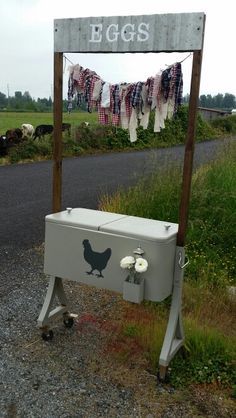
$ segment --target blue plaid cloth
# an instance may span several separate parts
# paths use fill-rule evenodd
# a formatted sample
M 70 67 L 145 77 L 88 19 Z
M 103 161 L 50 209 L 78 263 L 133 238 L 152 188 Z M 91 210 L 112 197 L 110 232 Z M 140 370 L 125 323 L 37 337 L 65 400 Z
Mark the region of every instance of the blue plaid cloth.
M 131 94 L 131 106 L 135 108 L 142 108 L 142 99 L 141 95 L 142 89 L 144 83 L 142 82 L 138 82 L 134 84 L 134 87 Z
M 116 84 L 112 86 L 112 94 L 113 102 L 112 113 L 115 114 L 120 114 L 120 102 L 119 91 L 120 87 L 119 84 Z

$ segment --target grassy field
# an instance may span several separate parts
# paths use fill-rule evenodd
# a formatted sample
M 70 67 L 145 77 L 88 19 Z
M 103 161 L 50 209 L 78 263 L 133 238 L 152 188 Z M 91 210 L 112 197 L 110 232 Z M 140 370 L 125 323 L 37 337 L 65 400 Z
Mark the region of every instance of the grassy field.
M 0 135 L 5 134 L 6 130 L 16 128 L 20 128 L 22 123 L 27 123 L 31 124 L 35 127 L 41 124 L 53 124 L 53 113 L 38 113 L 34 112 L 30 113 L 26 112 L 0 112 Z M 63 122 L 71 123 L 72 128 L 76 126 L 81 124 L 82 122 L 87 121 L 91 124 L 95 124 L 97 121 L 97 112 L 91 114 L 87 112 L 72 112 L 71 114 L 65 113 L 63 115 Z

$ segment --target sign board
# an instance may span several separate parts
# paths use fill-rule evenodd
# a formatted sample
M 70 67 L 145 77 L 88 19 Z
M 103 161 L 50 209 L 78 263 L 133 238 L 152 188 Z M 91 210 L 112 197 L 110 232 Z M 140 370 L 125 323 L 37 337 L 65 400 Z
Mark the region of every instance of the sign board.
M 133 16 L 124 16 L 94 17 L 63 19 L 56 19 L 54 22 L 54 52 L 68 52 L 72 53 L 77 52 L 103 53 L 146 52 L 181 52 L 202 50 L 204 31 L 204 13 L 181 13 L 179 14 L 143 15 Z

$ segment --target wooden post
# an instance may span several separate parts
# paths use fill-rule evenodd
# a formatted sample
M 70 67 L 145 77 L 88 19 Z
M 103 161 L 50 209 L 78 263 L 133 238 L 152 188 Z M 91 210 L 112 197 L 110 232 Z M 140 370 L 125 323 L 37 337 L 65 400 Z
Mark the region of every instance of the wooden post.
M 183 247 L 185 243 L 185 238 L 187 226 L 189 206 L 191 186 L 192 172 L 194 149 L 194 143 L 196 127 L 197 115 L 197 110 L 199 97 L 200 79 L 201 71 L 202 55 L 202 51 L 195 51 L 193 54 L 193 59 L 192 72 L 191 85 L 189 106 L 188 125 L 185 148 L 185 152 L 183 172 L 182 187 L 182 191 L 179 212 L 179 228 L 177 238 L 177 246 Z
M 53 161 L 54 159 L 53 168 L 53 206 L 52 208 L 53 212 L 57 212 L 61 210 L 62 184 L 62 108 L 63 104 L 62 99 L 63 72 L 63 53 L 59 52 L 54 52 L 54 116 L 53 114 L 54 122 L 54 126 L 53 137 L 54 141 L 53 150 Z

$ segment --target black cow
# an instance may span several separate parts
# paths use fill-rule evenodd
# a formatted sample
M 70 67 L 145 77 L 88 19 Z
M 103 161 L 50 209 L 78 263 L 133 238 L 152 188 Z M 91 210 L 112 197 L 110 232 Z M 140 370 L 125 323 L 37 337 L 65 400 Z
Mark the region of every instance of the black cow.
M 70 135 L 71 131 L 71 124 L 69 123 L 62 123 L 62 132 L 66 132 L 65 131 Z
M 33 139 L 40 138 L 45 135 L 48 134 L 52 134 L 53 130 L 53 125 L 40 125 L 36 127 L 34 135 L 33 134 Z M 67 131 L 70 136 L 71 125 L 70 123 L 62 123 L 62 132 Z
M 23 136 L 22 131 L 22 130 L 18 128 L 14 128 L 14 129 L 7 130 L 5 134 L 8 142 L 13 144 L 14 145 L 20 142 L 21 142 L 22 136 Z
M 7 148 L 8 148 L 7 144 L 7 140 L 6 135 L 1 135 L 0 138 L 0 154 L 1 156 L 5 156 L 7 153 Z
M 0 155 L 3 156 L 7 154 L 8 149 L 19 144 L 22 140 L 22 133 L 21 129 L 17 128 L 13 129 L 11 129 L 7 130 L 5 135 L 1 135 L 0 138 Z
M 36 127 L 35 132 L 33 136 L 33 139 L 44 137 L 44 135 L 48 134 L 52 134 L 53 130 L 53 125 L 46 125 L 42 124 L 44 125 L 40 125 Z

